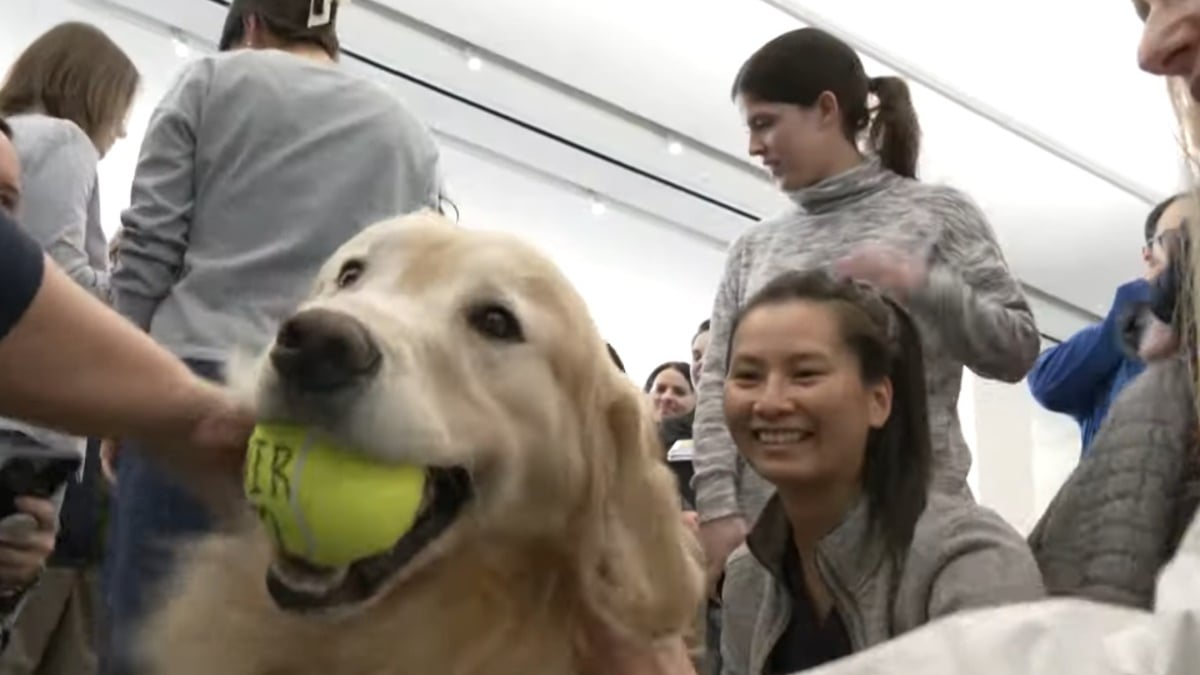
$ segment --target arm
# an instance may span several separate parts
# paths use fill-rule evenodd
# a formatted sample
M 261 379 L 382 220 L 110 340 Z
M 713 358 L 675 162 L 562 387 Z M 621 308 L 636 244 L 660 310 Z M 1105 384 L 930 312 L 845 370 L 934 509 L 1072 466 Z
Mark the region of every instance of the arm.
M 1050 594 L 1090 598 L 1095 601 L 1149 608 L 1152 604 L 1155 579 L 1175 546 L 1181 523 L 1192 516 L 1179 510 L 1187 502 L 1185 482 L 1194 461 L 1196 418 L 1194 407 L 1193 385 L 1186 359 L 1176 358 L 1151 365 L 1118 396 L 1094 441 L 1089 456 L 1070 474 L 1029 537 Z
M 148 329 L 157 306 L 168 294 L 182 272 L 194 207 L 195 130 L 201 104 L 207 88 L 211 62 L 202 58 L 186 71 L 152 116 L 144 140 L 132 187 L 130 207 L 122 214 L 122 233 L 117 251 L 117 264 L 113 274 L 114 298 L 116 309 L 144 331 Z
M 219 389 L 194 377 L 184 364 L 72 282 L 45 257 L 35 242 L 0 212 L 0 413 L 82 435 L 135 437 L 148 441 L 162 459 L 171 460 L 214 505 L 238 493 L 235 480 L 254 419 L 227 399 Z
M 71 279 L 100 299 L 108 302 L 110 290 L 109 275 L 106 270 L 93 268 L 85 247 L 85 238 L 92 201 L 96 199 L 98 154 L 90 139 L 73 125 L 56 135 L 57 142 L 49 153 L 26 168 L 23 178 L 24 190 L 21 212 L 22 225 Z
M 723 396 L 727 355 L 731 326 L 740 305 L 739 281 L 743 247 L 740 241 L 732 247 L 727 260 L 725 272 L 718 289 L 711 317 L 710 343 L 705 354 L 704 366 L 700 378 L 694 422 L 694 439 L 695 447 L 693 460 L 695 471 L 692 483 L 695 490 L 695 500 L 701 523 L 742 515 L 739 507 L 737 491 L 737 450 L 725 424 L 723 408 Z
M 130 436 L 176 443 L 185 438 L 194 424 L 218 402 L 224 403 L 217 390 L 199 385 L 184 364 L 83 291 L 52 264 L 46 264 L 42 281 L 26 311 L 0 342 L 0 409 L 2 413 L 82 435 L 126 437 Z
M 943 344 L 955 357 L 980 376 L 1015 383 L 1025 376 L 1037 357 L 1040 340 L 1031 310 L 1018 283 L 1010 273 L 994 234 L 980 209 L 958 191 L 943 189 L 933 196 L 932 209 L 943 224 L 942 234 L 934 245 L 927 283 L 911 298 L 913 307 L 937 326 L 943 335 Z
M 1043 352 L 1028 375 L 1028 384 L 1033 395 L 1047 410 L 1075 415 L 1090 409 L 1098 391 L 1120 365 L 1125 356 L 1121 348 L 1121 338 L 1118 325 L 1130 304 L 1149 296 L 1149 284 L 1142 279 L 1122 286 L 1117 292 L 1112 307 L 1102 323 L 1081 330 L 1066 341 Z
M 1041 573 L 1029 547 L 1016 531 L 998 516 L 981 508 L 972 507 L 972 512 L 960 518 L 944 539 L 936 543 L 943 552 L 939 557 L 941 564 L 933 580 L 928 601 L 928 621 L 958 612 L 1006 604 L 1041 600 L 1045 594 Z

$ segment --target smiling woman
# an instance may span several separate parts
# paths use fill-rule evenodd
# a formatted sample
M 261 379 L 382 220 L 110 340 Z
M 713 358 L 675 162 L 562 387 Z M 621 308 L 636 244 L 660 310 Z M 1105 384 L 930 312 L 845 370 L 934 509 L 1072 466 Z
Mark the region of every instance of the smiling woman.
M 724 396 L 725 420 L 740 453 L 777 490 L 748 536 L 746 546 L 730 557 L 723 589 L 722 651 L 726 673 L 792 673 L 849 655 L 942 616 L 965 609 L 1033 599 L 1042 595 L 1040 573 L 1021 537 L 996 514 L 965 499 L 928 493 L 932 453 L 920 342 L 912 319 L 898 305 L 865 286 L 818 273 L 791 273 L 766 285 L 734 319 Z M 781 626 L 781 630 L 762 632 L 756 626 Z

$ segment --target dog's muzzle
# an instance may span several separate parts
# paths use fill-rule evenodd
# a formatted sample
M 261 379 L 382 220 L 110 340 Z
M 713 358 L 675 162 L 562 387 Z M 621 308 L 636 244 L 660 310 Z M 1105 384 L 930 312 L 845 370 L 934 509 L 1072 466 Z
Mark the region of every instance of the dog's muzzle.
M 369 379 L 378 372 L 382 359 L 380 351 L 366 326 L 349 314 L 325 309 L 308 309 L 295 314 L 282 325 L 269 355 L 270 361 L 283 384 L 294 391 L 306 394 L 320 394 L 333 393 Z

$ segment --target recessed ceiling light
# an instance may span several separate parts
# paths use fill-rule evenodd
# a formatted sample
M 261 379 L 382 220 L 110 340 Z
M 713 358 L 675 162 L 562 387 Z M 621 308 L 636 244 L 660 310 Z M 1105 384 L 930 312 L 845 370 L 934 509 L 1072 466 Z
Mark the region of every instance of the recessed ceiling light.
M 593 196 L 591 204 L 591 212 L 593 216 L 600 217 L 606 214 L 607 208 L 604 202 L 598 196 Z
M 474 50 L 468 49 L 465 51 L 466 59 L 466 64 L 469 70 L 477 72 L 483 69 L 483 60 Z
M 191 50 L 189 46 L 184 40 L 177 36 L 172 39 L 174 51 L 177 57 L 186 59 L 190 57 L 191 53 Z
M 669 154 L 676 156 L 683 154 L 684 148 L 682 142 L 674 138 L 669 138 L 667 144 L 667 150 Z

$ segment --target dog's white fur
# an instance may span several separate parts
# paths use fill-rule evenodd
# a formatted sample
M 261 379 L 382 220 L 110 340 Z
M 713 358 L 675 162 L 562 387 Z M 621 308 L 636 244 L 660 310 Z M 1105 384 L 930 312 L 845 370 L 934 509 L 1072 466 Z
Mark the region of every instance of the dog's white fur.
M 321 307 L 348 313 L 367 326 L 383 353 L 383 367 L 370 390 L 338 419 L 320 420 L 334 434 L 381 457 L 425 464 L 467 466 L 472 472 L 476 495 L 451 530 L 415 559 L 379 599 L 347 617 L 324 619 L 292 615 L 275 608 L 263 581 L 273 553 L 262 529 L 252 525 L 235 534 L 211 537 L 195 547 L 163 610 L 149 622 L 143 641 L 152 673 L 194 675 L 572 675 L 589 672 L 584 626 L 596 621 L 621 634 L 645 640 L 687 632 L 701 603 L 702 577 L 692 537 L 681 523 L 676 493 L 642 393 L 614 367 L 581 299 L 549 260 L 513 237 L 458 228 L 431 213 L 378 224 L 345 245 L 324 267 L 306 308 Z M 497 301 L 512 309 L 523 329 L 524 341 L 507 343 L 488 339 L 467 322 L 471 307 Z M 272 370 L 265 362 L 235 374 L 266 416 L 279 404 Z M 361 259 L 366 271 L 353 286 L 340 290 L 335 282 L 343 263 Z

